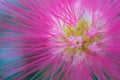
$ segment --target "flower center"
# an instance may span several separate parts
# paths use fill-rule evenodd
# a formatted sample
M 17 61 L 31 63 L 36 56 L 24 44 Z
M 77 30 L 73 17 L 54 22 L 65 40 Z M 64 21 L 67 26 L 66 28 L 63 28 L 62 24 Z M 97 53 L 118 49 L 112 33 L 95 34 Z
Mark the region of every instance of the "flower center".
M 89 52 L 90 50 L 90 48 L 89 48 L 92 44 L 96 43 L 100 40 L 102 36 L 99 32 L 98 30 L 93 27 L 89 27 L 86 21 L 81 19 L 81 20 L 78 21 L 77 27 L 75 27 L 68 25 L 64 26 L 63 29 L 64 36 L 62 36 L 62 39 L 63 41 L 66 45 L 67 46 L 65 50 L 68 54 L 69 53 L 75 54 L 79 52 Z

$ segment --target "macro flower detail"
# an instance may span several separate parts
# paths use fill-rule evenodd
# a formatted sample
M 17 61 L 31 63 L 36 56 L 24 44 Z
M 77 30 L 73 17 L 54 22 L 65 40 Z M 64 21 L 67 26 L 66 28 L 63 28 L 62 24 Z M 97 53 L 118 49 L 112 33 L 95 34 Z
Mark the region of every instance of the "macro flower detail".
M 94 29 L 94 28 L 88 26 L 88 23 L 84 20 L 80 19 L 82 20 L 78 20 L 77 24 L 75 26 L 71 26 L 67 24 L 64 24 L 64 26 L 61 26 L 61 29 L 58 29 L 62 32 L 57 34 L 59 36 L 55 37 L 55 39 L 52 37 L 54 40 L 52 40 L 53 44 L 55 43 L 55 45 L 61 49 L 63 49 L 63 53 L 60 53 L 66 56 L 69 55 L 69 58 L 73 59 L 76 58 L 76 55 L 79 56 L 79 59 L 81 55 L 89 54 L 93 53 L 91 54 L 95 53 L 96 55 L 97 53 L 100 49 L 102 45 L 103 47 L 102 43 L 100 46 L 99 44 L 101 43 L 100 40 L 102 37 L 102 33 L 103 35 L 102 31 L 100 34 L 99 31 Z M 55 34 L 54 32 L 53 36 Z M 59 44 L 61 45 L 58 45 Z
M 0 77 L 4 80 L 119 80 L 120 78 L 120 20 L 120 0 L 34 0 L 36 1 L 30 0 L 0 0 L 0 34 L 1 32 L 0 39 L 0 53 L 1 51 L 0 58 L 1 62 L 0 66 Z

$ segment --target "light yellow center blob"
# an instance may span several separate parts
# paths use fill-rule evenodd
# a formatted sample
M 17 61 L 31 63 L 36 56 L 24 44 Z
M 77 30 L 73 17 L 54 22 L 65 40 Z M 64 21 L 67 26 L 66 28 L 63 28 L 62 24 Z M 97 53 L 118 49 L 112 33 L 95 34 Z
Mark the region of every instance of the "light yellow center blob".
M 81 19 L 81 20 L 78 21 L 78 23 L 77 27 L 72 27 L 74 26 L 67 25 L 63 27 L 63 31 L 65 35 L 65 36 L 62 37 L 63 41 L 68 44 L 71 44 L 72 43 L 70 39 L 75 37 L 80 38 L 78 37 L 82 37 L 82 45 L 81 46 L 73 47 L 70 45 L 67 46 L 65 51 L 69 53 L 73 53 L 74 54 L 80 51 L 87 52 L 85 51 L 89 51 L 88 48 L 88 46 L 92 44 L 94 42 L 95 42 L 99 41 L 102 36 L 101 34 L 97 34 L 95 37 L 91 38 L 88 36 L 87 32 L 89 31 L 90 27 L 89 27 L 87 22 L 86 21 Z M 79 40 L 74 40 L 76 45 L 77 45 L 81 44 Z

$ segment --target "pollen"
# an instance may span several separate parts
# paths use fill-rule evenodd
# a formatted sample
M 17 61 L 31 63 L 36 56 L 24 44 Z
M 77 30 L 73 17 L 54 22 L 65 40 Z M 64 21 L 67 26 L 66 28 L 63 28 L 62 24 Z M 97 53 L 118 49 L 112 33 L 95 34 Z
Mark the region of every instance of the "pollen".
M 91 30 L 90 25 L 89 27 L 86 21 L 81 19 L 80 21 L 79 19 L 77 26 L 73 26 L 67 25 L 63 27 L 63 31 L 64 35 L 63 41 L 65 42 L 67 46 L 65 50 L 67 53 L 71 53 L 74 54 L 82 52 L 87 52 L 88 54 L 89 50 L 89 46 L 93 44 L 95 42 L 97 42 L 101 39 L 102 35 L 98 33 L 99 34 L 96 33 L 97 34 L 93 34 L 91 33 L 96 32 L 94 30 L 91 32 L 90 33 Z M 91 35 L 92 34 L 92 36 L 94 37 L 89 36 Z

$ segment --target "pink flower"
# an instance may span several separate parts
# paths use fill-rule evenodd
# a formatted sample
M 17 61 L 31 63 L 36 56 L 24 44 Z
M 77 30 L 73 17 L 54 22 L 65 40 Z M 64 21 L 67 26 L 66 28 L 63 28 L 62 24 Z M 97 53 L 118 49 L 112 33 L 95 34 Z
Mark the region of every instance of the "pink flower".
M 0 19 L 3 21 L 0 21 L 0 27 L 4 32 L 6 29 L 5 35 L 0 38 L 1 47 L 5 46 L 5 50 L 12 50 L 17 52 L 7 52 L 3 57 L 8 59 L 21 58 L 12 62 L 10 62 L 5 65 L 2 65 L 2 69 L 3 74 L 8 74 L 4 77 L 7 78 L 13 74 L 20 73 L 20 74 L 12 79 L 17 80 L 23 80 L 27 76 L 31 74 L 36 72 L 36 75 L 33 76 L 31 80 L 119 80 L 120 78 L 120 15 L 120 0 L 34 0 L 23 0 L 8 2 L 10 1 L 3 1 L 1 0 L 0 3 L 1 4 L 0 8 L 3 9 L 3 12 L 0 12 Z M 14 4 L 16 1 L 18 5 Z M 5 16 L 1 15 L 4 14 Z

